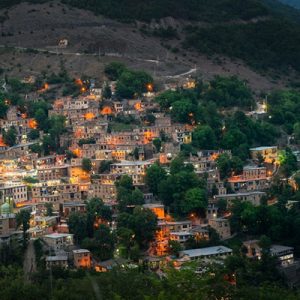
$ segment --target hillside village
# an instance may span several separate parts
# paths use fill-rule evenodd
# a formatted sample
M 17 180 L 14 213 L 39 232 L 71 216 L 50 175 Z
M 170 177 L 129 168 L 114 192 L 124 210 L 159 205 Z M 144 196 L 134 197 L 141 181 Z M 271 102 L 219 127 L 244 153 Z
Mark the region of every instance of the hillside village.
M 142 264 L 154 272 L 163 272 L 165 266 L 171 263 L 178 270 L 198 260 L 197 272 L 206 272 L 214 262 L 222 263 L 226 257 L 232 255 L 235 247 L 231 241 L 239 240 L 250 260 L 260 259 L 264 252 L 260 240 L 262 235 L 269 235 L 270 228 L 260 227 L 256 229 L 246 212 L 254 214 L 262 209 L 271 210 L 278 205 L 285 205 L 284 215 L 299 209 L 298 199 L 299 177 L 297 171 L 300 158 L 296 125 L 294 133 L 278 137 L 279 126 L 274 130 L 266 123 L 278 113 L 272 111 L 267 97 L 256 99 L 245 90 L 245 98 L 240 100 L 240 111 L 224 102 L 223 108 L 212 111 L 211 118 L 220 116 L 219 135 L 224 141 L 220 142 L 210 121 L 202 122 L 201 118 L 208 118 L 209 110 L 198 118 L 198 111 L 179 102 L 180 97 L 193 99 L 195 93 L 206 95 L 223 83 L 240 89 L 238 78 L 225 79 L 215 78 L 215 82 L 203 83 L 198 78 L 188 77 L 158 87 L 151 76 L 142 72 L 135 72 L 118 63 L 112 63 L 106 67 L 106 82 L 97 82 L 90 78 L 79 78 L 69 82 L 61 93 L 61 83 L 53 74 L 49 81 L 34 78 L 6 79 L 2 87 L 0 153 L 0 180 L 1 210 L 0 245 L 16 247 L 15 243 L 30 245 L 24 253 L 28 265 L 26 271 L 29 275 L 38 268 L 85 268 L 105 272 L 122 265 L 137 267 Z M 276 267 L 286 276 L 288 285 L 292 287 L 299 285 L 299 246 L 277 228 L 278 232 L 271 232 L 269 249 L 271 256 L 276 257 Z M 260 124 L 257 133 L 271 135 L 260 138 L 267 143 L 250 143 L 245 147 L 243 126 L 250 130 L 249 124 Z M 236 128 L 230 129 L 228 117 L 235 118 Z M 275 226 L 272 216 L 264 226 Z M 46 102 L 46 98 L 60 93 L 59 97 Z M 282 138 L 288 141 L 289 148 L 283 147 Z M 235 97 L 233 90 L 227 101 Z M 234 284 L 235 278 L 227 279 Z M 209 97 L 220 97 L 212 93 Z M 236 132 L 239 127 L 242 134 Z

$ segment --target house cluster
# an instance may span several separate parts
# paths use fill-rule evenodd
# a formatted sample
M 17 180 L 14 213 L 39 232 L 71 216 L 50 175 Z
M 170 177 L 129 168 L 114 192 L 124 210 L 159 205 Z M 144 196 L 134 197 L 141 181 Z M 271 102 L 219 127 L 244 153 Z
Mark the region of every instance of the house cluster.
M 230 150 L 210 150 L 204 149 L 186 159 L 185 164 L 192 164 L 197 175 L 206 179 L 209 203 L 205 219 L 192 214 L 185 220 L 174 220 L 167 212 L 164 206 L 155 199 L 145 184 L 146 169 L 158 161 L 168 172 L 168 166 L 172 159 L 180 152 L 181 145 L 192 143 L 193 125 L 173 123 L 170 116 L 160 112 L 158 105 L 152 99 L 155 93 L 149 93 L 138 99 L 130 100 L 104 100 L 101 96 L 101 89 L 94 88 L 77 97 L 64 97 L 56 99 L 48 112 L 49 116 L 64 116 L 67 132 L 58 137 L 60 146 L 68 151 L 64 154 L 52 153 L 48 155 L 33 153 L 32 146 L 41 142 L 40 137 L 33 141 L 28 138 L 29 131 L 38 127 L 37 121 L 29 117 L 13 106 L 8 109 L 6 118 L 0 120 L 1 130 L 7 130 L 13 126 L 16 130 L 16 145 L 11 147 L 5 144 L 2 136 L 0 136 L 0 202 L 1 206 L 0 229 L 0 237 L 3 241 L 11 236 L 16 230 L 15 216 L 12 212 L 19 209 L 29 209 L 32 215 L 29 232 L 31 237 L 41 237 L 53 255 L 46 257 L 47 267 L 58 265 L 66 267 L 72 264 L 77 267 L 91 267 L 91 258 L 89 250 L 75 248 L 72 234 L 68 232 L 67 219 L 71 212 L 85 212 L 85 201 L 94 197 L 100 198 L 115 211 L 117 200 L 116 182 L 125 174 L 131 177 L 134 185 L 144 193 L 145 207 L 151 209 L 158 217 L 158 226 L 154 240 L 149 250 L 149 256 L 163 256 L 169 253 L 168 244 L 170 240 L 179 242 L 184 250 L 180 254 L 182 261 L 202 258 L 217 257 L 223 258 L 232 253 L 231 249 L 222 246 L 194 250 L 184 249 L 186 242 L 191 239 L 207 241 L 211 238 L 211 229 L 217 232 L 222 241 L 232 237 L 228 216 L 219 210 L 218 203 L 224 199 L 227 209 L 235 201 L 247 201 L 258 206 L 270 184 L 270 179 L 277 169 L 278 151 L 277 146 L 250 148 L 251 159 L 239 174 L 232 173 L 226 181 L 221 178 L 216 159 L 224 152 L 231 156 Z M 46 207 L 49 202 L 53 207 L 53 216 L 46 216 Z M 83 159 L 88 159 L 91 164 L 87 169 L 83 164 Z M 157 139 L 164 140 L 161 144 L 156 143 Z M 122 123 L 123 119 L 130 120 Z M 13 209 L 11 203 L 15 205 Z

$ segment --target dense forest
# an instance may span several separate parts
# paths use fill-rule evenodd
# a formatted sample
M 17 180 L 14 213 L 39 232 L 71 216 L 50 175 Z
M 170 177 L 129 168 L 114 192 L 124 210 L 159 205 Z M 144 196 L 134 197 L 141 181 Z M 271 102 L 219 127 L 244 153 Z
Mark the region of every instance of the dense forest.
M 300 9 L 300 2 L 297 0 L 280 0 L 282 3 L 292 6 L 296 8 Z
M 238 58 L 245 61 L 256 69 L 267 69 L 265 68 L 279 69 L 287 71 L 289 66 L 291 66 L 298 71 L 300 70 L 300 59 L 298 54 L 300 49 L 300 27 L 288 22 L 272 19 L 265 21 L 256 23 L 227 25 L 218 25 L 208 28 L 188 27 L 185 45 L 196 49 L 209 55 L 214 54 L 224 54 L 232 58 Z
M 97 14 L 102 14 L 112 18 L 127 21 L 141 20 L 148 21 L 152 19 L 158 19 L 169 16 L 182 19 L 209 21 L 222 21 L 236 19 L 240 19 L 247 20 L 256 17 L 268 14 L 266 7 L 256 0 L 213 0 L 191 0 L 187 2 L 180 0 L 166 0 L 162 1 L 156 0 L 145 1 L 135 0 L 87 0 L 83 1 L 79 0 L 62 0 L 62 2 L 77 7 L 91 10 Z M 20 0 L 2 0 L 0 4 L 0 8 L 14 5 L 26 1 Z M 47 0 L 29 0 L 25 2 L 38 3 L 48 2 Z

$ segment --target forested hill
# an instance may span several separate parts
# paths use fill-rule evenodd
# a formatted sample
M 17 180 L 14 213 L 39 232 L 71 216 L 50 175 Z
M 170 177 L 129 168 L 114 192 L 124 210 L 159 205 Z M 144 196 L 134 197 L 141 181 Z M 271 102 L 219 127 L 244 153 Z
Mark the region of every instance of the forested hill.
M 289 5 L 298 9 L 300 9 L 300 1 L 298 0 L 279 0 L 283 3 Z
M 226 56 L 233 60 L 238 59 L 242 60 L 254 69 L 265 72 L 274 71 L 289 76 L 293 70 L 300 71 L 300 12 L 275 0 L 147 0 L 58 0 L 54 2 L 61 2 L 70 6 L 92 11 L 97 15 L 103 15 L 112 19 L 129 23 L 138 28 L 145 38 L 149 36 L 159 38 L 167 49 L 179 55 L 187 56 L 186 50 L 190 50 L 196 53 L 205 54 L 209 57 L 216 56 L 222 57 Z M 0 0 L 0 8 L 7 8 L 21 2 L 39 3 L 52 2 L 48 0 Z M 159 20 L 171 16 L 175 22 L 160 22 Z M 142 29 L 136 25 L 136 20 L 145 22 Z M 149 25 L 152 20 L 156 20 L 156 30 Z M 5 19 L 5 15 L 0 15 L 0 21 Z
M 268 9 L 262 4 L 260 0 L 179 0 L 83 0 L 61 0 L 61 2 L 80 8 L 91 10 L 97 14 L 102 14 L 114 19 L 126 21 L 140 20 L 149 21 L 152 19 L 158 19 L 166 17 L 171 17 L 189 20 L 215 21 L 219 21 L 239 19 L 245 20 L 269 14 Z M 7 7 L 26 1 L 22 0 L 0 0 L 0 7 Z M 28 0 L 26 2 L 37 3 L 50 2 L 46 0 Z

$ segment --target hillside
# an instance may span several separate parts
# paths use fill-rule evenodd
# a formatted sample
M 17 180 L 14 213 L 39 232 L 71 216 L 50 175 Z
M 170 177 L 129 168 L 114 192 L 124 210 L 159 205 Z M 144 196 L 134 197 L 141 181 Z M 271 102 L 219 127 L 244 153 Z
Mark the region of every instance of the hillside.
M 167 80 L 182 74 L 197 74 L 205 79 L 209 79 L 216 75 L 237 75 L 246 80 L 257 91 L 273 89 L 297 81 L 297 73 L 293 70 L 299 70 L 299 42 L 300 32 L 298 26 L 281 18 L 267 6 L 263 5 L 261 1 L 249 0 L 245 1 L 221 0 L 194 0 L 187 2 L 181 0 L 169 1 L 143 1 L 112 0 L 108 1 L 88 1 L 63 0 L 64 4 L 60 1 L 30 0 L 30 4 L 19 0 L 2 0 L 0 4 L 3 8 L 0 12 L 1 32 L 0 67 L 4 73 L 16 76 L 24 76 L 41 72 L 58 72 L 63 65 L 73 76 L 80 76 L 84 73 L 100 79 L 104 65 L 113 60 L 120 60 L 134 68 L 147 70 L 154 76 L 162 76 Z M 65 49 L 57 46 L 60 39 L 68 39 L 68 45 Z M 277 39 L 279 33 L 281 38 Z
M 298 9 L 300 9 L 300 4 L 299 0 L 280 0 L 281 2 L 287 5 L 294 7 Z
M 247 20 L 256 17 L 268 14 L 267 9 L 257 0 L 197 0 L 184 1 L 182 0 L 152 0 L 148 1 L 134 0 L 74 0 L 62 0 L 63 3 L 80 8 L 90 10 L 97 14 L 105 15 L 111 18 L 126 21 L 133 21 L 138 20 L 149 21 L 152 19 L 160 19 L 166 17 L 172 17 L 181 19 L 209 21 L 221 21 L 237 19 Z M 26 1 L 20 0 L 1 0 L 0 7 L 8 7 Z M 50 2 L 46 0 L 27 0 L 27 2 L 36 3 Z

